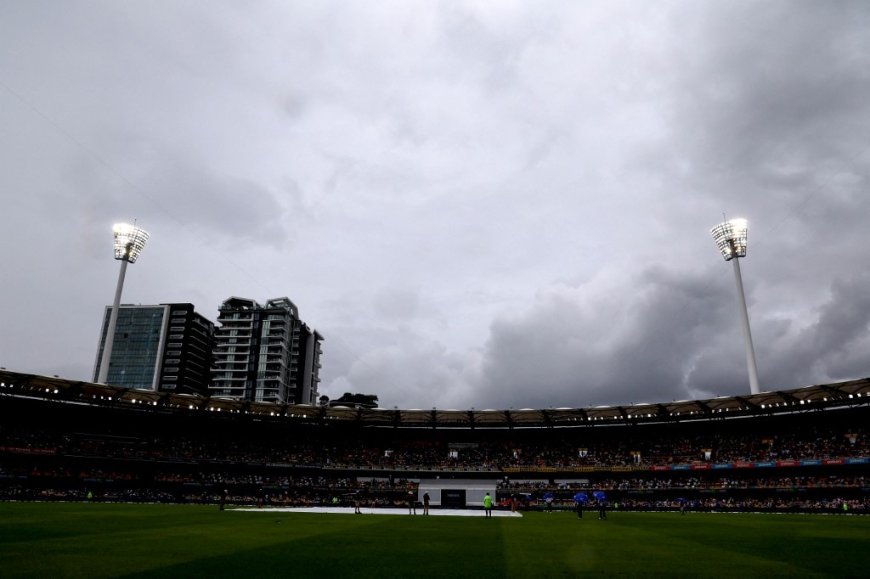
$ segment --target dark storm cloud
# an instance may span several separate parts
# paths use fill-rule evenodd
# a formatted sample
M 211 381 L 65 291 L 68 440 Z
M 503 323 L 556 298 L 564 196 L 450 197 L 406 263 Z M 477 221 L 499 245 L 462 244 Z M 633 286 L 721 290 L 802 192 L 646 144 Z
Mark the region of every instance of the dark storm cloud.
M 762 328 L 762 343 L 770 343 L 760 351 L 765 356 L 769 357 L 767 374 L 769 386 L 774 389 L 869 376 L 867 353 L 870 349 L 870 295 L 867 291 L 870 275 L 865 272 L 857 272 L 842 278 L 832 280 L 830 286 L 831 291 L 826 301 L 818 306 L 806 320 L 795 319 L 767 328 Z
M 824 359 L 842 353 L 842 349 L 849 346 L 857 340 L 865 338 L 870 320 L 870 294 L 867 290 L 870 276 L 867 272 L 862 272 L 847 279 L 834 281 L 831 286 L 832 292 L 830 300 L 822 309 L 817 323 L 812 329 L 812 343 L 815 351 Z
M 649 269 L 624 282 L 633 290 L 615 295 L 606 288 L 591 284 L 573 287 L 562 286 L 543 293 L 529 311 L 513 320 L 502 319 L 493 324 L 484 359 L 484 397 L 496 401 L 535 407 L 591 405 L 681 399 L 690 397 L 686 379 L 693 369 L 693 359 L 719 344 L 719 337 L 710 328 L 725 327 L 729 335 L 734 333 L 730 318 L 734 300 L 724 289 L 711 288 L 708 280 L 698 276 L 688 276 L 660 269 Z M 735 349 L 726 345 L 726 355 L 733 355 Z
M 616 299 L 593 287 L 556 288 L 543 294 L 523 316 L 494 323 L 485 351 L 480 398 L 516 406 L 549 407 L 664 401 L 745 393 L 748 382 L 736 297 L 728 284 L 710 283 L 715 274 L 704 276 L 649 269 L 628 282 L 636 291 Z M 870 344 L 870 299 L 866 291 L 870 276 L 859 274 L 846 280 L 834 281 L 831 298 L 810 315 L 810 319 L 786 320 L 756 316 L 753 329 L 763 390 L 777 390 L 861 376 L 867 372 L 866 353 Z

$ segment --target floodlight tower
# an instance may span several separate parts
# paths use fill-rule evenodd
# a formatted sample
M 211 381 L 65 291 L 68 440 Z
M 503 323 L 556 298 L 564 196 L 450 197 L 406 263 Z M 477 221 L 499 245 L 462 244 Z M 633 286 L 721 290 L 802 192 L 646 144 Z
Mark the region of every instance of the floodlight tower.
M 739 258 L 745 257 L 747 249 L 748 223 L 746 219 L 738 218 L 726 221 L 712 228 L 711 232 L 719 250 L 726 261 L 732 261 L 736 281 L 738 298 L 740 310 L 751 393 L 757 395 L 760 391 L 756 361 L 750 329 L 748 313 L 739 264 Z
M 106 333 L 98 378 L 99 383 L 106 384 L 113 346 L 114 337 L 124 280 L 128 263 L 135 263 L 144 247 L 150 234 L 135 225 L 124 223 L 118 223 L 113 226 L 114 242 L 114 258 L 121 261 L 121 265 L 114 300 Z

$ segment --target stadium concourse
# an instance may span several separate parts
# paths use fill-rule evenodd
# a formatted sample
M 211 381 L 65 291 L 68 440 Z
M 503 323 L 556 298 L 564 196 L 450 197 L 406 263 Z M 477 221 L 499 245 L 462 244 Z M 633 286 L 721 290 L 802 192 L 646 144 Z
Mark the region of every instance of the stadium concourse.
M 2 370 L 0 374 L 0 500 L 204 503 L 275 508 L 365 508 L 407 512 L 409 496 L 417 503 L 428 492 L 434 508 L 479 510 L 484 493 L 491 493 L 501 511 L 572 508 L 576 497 L 586 497 L 590 509 L 599 505 L 628 510 L 666 510 L 870 513 L 870 378 L 745 396 L 615 407 L 513 410 L 423 411 L 281 405 L 129 389 Z

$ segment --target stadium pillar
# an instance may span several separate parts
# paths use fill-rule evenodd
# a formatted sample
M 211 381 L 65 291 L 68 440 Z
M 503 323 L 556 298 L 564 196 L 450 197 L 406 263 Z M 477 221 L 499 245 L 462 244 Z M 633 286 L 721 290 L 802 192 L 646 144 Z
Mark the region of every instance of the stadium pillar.
M 726 261 L 732 261 L 735 276 L 747 364 L 751 394 L 758 394 L 760 390 L 757 368 L 750 328 L 748 313 L 739 262 L 739 258 L 745 257 L 747 249 L 748 231 L 748 222 L 744 219 L 731 219 L 712 228 L 711 232 L 719 250 Z
M 733 259 L 732 262 L 736 281 L 744 344 L 751 393 L 756 394 L 760 393 L 758 374 L 750 326 L 741 273 L 738 259 Z
M 128 261 L 122 260 L 112 308 L 106 332 L 98 380 L 99 383 L 106 384 L 110 362 L 112 354 L 115 330 L 117 323 L 118 314 L 125 276 Z

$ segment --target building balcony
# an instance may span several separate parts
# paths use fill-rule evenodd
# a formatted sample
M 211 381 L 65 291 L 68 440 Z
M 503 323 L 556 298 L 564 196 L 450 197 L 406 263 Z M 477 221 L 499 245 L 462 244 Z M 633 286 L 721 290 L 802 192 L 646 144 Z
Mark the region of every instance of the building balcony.
M 217 358 L 212 361 L 212 365 L 218 367 L 223 367 L 228 370 L 233 369 L 241 369 L 249 365 L 249 357 L 236 357 L 234 360 Z
M 238 329 L 238 328 L 223 328 L 215 331 L 215 339 L 225 339 L 236 338 L 248 340 L 252 339 L 253 333 L 249 328 Z
M 251 342 L 242 342 L 240 343 L 221 343 L 217 344 L 214 348 L 215 351 L 228 351 L 230 347 L 235 347 L 236 351 L 240 351 L 245 352 L 251 348 Z
M 214 340 L 216 345 L 218 346 L 229 343 L 233 344 L 240 343 L 249 343 L 253 338 L 249 335 L 232 335 L 228 333 L 220 334 L 222 333 L 216 333 Z
M 222 377 L 213 379 L 213 384 L 217 387 L 225 387 L 219 385 L 226 385 L 226 387 L 243 387 L 246 381 L 245 377 L 231 378 Z

